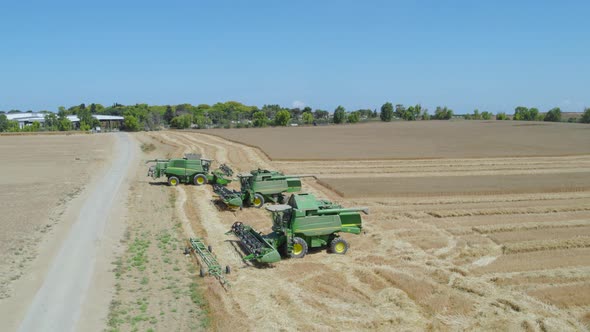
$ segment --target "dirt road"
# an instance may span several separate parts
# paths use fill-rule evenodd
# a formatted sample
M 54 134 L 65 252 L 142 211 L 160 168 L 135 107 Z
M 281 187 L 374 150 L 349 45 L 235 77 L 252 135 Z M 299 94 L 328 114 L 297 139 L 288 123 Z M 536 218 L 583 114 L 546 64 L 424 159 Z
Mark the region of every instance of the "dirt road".
M 69 331 L 79 328 L 78 324 L 90 290 L 92 277 L 97 271 L 95 264 L 110 248 L 101 245 L 107 224 L 119 218 L 110 211 L 120 202 L 118 194 L 135 154 L 135 147 L 128 134 L 117 134 L 116 155 L 110 167 L 96 185 L 88 189 L 89 193 L 80 210 L 77 220 L 72 226 L 60 249 L 54 258 L 41 286 L 28 309 L 26 314 L 20 325 L 19 331 Z

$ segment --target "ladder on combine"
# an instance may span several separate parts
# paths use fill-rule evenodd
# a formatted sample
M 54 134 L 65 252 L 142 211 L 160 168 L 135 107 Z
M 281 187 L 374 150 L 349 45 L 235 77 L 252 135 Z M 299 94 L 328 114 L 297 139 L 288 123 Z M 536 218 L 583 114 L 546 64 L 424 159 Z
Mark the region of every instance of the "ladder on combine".
M 190 238 L 189 240 L 192 250 L 200 256 L 201 263 L 200 276 L 204 277 L 207 273 L 217 278 L 223 286 L 230 286 L 228 281 L 225 278 L 223 274 L 223 270 L 221 266 L 211 251 L 211 246 L 207 247 L 201 238 Z M 230 274 L 230 270 L 229 266 L 226 266 L 225 271 L 226 274 Z

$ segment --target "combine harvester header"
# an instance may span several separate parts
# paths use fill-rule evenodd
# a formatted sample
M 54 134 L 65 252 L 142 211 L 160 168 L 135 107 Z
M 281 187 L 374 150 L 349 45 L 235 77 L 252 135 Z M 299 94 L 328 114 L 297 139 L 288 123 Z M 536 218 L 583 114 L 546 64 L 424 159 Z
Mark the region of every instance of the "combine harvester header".
M 266 235 L 262 235 L 251 227 L 239 222 L 234 223 L 228 234 L 233 234 L 240 239 L 240 243 L 247 254 L 243 260 L 254 261 L 261 263 L 271 263 L 278 262 L 284 256 L 295 258 L 303 258 L 310 248 L 321 247 L 328 247 L 330 253 L 345 254 L 349 248 L 348 243 L 340 236 L 340 232 L 356 234 L 360 234 L 362 229 L 362 220 L 360 212 L 368 214 L 368 208 L 346 208 L 325 200 L 318 200 L 311 194 L 293 194 L 289 200 L 289 205 L 280 205 L 270 206 L 266 209 L 272 213 L 272 232 Z

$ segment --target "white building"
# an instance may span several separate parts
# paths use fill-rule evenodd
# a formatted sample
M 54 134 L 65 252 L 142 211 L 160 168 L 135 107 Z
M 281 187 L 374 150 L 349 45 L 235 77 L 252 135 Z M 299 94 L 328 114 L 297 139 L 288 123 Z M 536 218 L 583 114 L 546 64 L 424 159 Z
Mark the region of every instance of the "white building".
M 8 120 L 13 120 L 18 121 L 19 125 L 21 129 L 25 126 L 36 122 L 44 123 L 46 113 L 9 113 L 5 114 Z M 119 127 L 122 122 L 123 122 L 124 118 L 120 116 L 104 115 L 93 115 L 91 116 L 101 122 L 101 126 L 110 129 L 114 126 Z M 75 128 L 78 128 L 80 120 L 76 115 L 68 115 L 67 118 L 73 123 Z

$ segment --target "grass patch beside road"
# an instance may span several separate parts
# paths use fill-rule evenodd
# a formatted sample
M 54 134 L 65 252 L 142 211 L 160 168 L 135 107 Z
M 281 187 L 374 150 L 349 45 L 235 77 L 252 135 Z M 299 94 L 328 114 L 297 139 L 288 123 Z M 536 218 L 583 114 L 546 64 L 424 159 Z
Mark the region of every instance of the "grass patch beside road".
M 142 151 L 148 153 L 156 150 L 156 146 L 152 143 L 142 143 L 141 148 Z
M 140 207 L 129 211 L 128 229 L 124 240 L 125 252 L 113 263 L 116 280 L 115 296 L 111 302 L 106 331 L 147 331 L 206 330 L 210 325 L 209 309 L 202 293 L 197 272 L 191 257 L 184 256 L 183 250 L 186 245 L 186 240 L 179 222 L 174 215 L 175 188 L 149 186 L 150 193 L 142 192 L 148 198 L 148 202 L 142 202 L 138 205 L 133 202 L 137 195 L 130 195 L 130 205 Z

